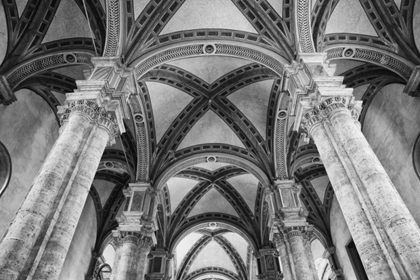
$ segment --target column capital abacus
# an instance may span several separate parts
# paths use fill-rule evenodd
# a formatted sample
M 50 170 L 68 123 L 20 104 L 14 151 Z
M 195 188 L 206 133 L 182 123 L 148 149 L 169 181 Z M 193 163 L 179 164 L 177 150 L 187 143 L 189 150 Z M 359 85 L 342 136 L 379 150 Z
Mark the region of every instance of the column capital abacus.
M 289 240 L 290 239 L 297 237 L 299 237 L 298 236 L 303 238 L 305 233 L 307 229 L 307 226 L 292 226 L 283 229 L 284 234 L 286 234 Z

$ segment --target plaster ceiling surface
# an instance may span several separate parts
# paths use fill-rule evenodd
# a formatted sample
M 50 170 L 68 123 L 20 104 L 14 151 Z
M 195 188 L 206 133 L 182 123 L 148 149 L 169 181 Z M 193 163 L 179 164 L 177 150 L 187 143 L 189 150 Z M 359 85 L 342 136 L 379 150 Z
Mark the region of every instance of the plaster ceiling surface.
M 313 259 L 314 261 L 319 258 L 323 258 L 323 254 L 325 250 L 325 249 L 321 242 L 317 239 L 315 239 L 311 244 L 311 250 L 313 255 Z
M 222 167 L 228 166 L 230 164 L 219 162 L 204 162 L 206 163 L 197 164 L 193 166 L 196 167 L 207 169 L 207 170 L 214 171 Z
M 317 194 L 321 201 L 322 202 L 323 202 L 325 194 L 325 191 L 328 185 L 329 181 L 329 180 L 328 176 L 321 176 L 317 178 L 310 181 Z
M 110 264 L 112 266 L 114 262 L 115 254 L 115 249 L 109 243 L 105 248 L 102 254 L 102 255 L 104 258 L 106 263 Z
M 239 193 L 245 201 L 252 212 L 255 213 L 255 204 L 259 181 L 256 177 L 250 174 L 243 174 L 245 175 L 241 175 L 230 178 L 227 180 Z
M 171 214 L 174 212 L 176 208 L 188 192 L 190 191 L 197 185 L 198 181 L 190 179 L 185 178 L 181 178 L 173 177 L 168 180 L 167 184 L 170 195 L 171 205 Z
M 181 150 L 181 149 L 195 145 L 209 143 L 224 143 L 245 148 L 241 141 L 231 128 L 215 113 L 212 111 L 208 111 L 205 115 L 200 118 L 197 122 L 191 129 L 179 146 L 177 150 Z
M 371 84 L 365 84 L 363 85 L 362 85 L 358 87 L 354 88 L 353 94 L 356 100 L 362 100 L 362 98 L 364 94 L 370 85 Z
M 115 186 L 115 184 L 108 181 L 96 179 L 93 181 L 93 185 L 96 189 L 100 197 L 101 203 L 103 207 L 112 191 Z
M 146 82 L 150 97 L 152 105 L 154 121 L 155 121 L 156 139 L 158 143 L 161 138 L 169 127 L 179 114 L 188 104 L 193 98 L 191 96 L 180 90 L 170 86 L 162 83 L 150 82 Z
M 209 242 L 199 253 L 189 269 L 189 273 L 204 267 L 214 266 L 215 267 L 221 267 L 233 272 L 236 271 L 232 262 L 227 254 L 219 244 L 214 241 Z
M 4 9 L 3 6 L 3 5 L 0 1 L 0 65 L 2 63 L 7 51 L 7 43 L 8 39 L 7 22 Z
M 420 16 L 416 16 L 414 17 L 413 18 L 413 29 L 414 39 L 417 49 L 420 50 Z M 414 10 L 413 14 L 416 15 L 420 15 L 420 1 L 416 1 L 414 6 Z
M 336 70 L 334 74 L 335 75 L 340 75 L 347 71 L 356 67 L 364 64 L 364 63 L 359 61 L 353 60 L 341 59 L 337 59 L 339 60 L 335 60 L 330 64 L 335 64 L 336 66 Z
M 267 113 L 268 103 L 274 79 L 251 84 L 231 94 L 228 98 L 237 108 L 241 110 L 244 115 L 250 120 L 265 140 L 266 136 L 266 129 Z
M 195 75 L 210 84 L 212 83 L 225 74 L 238 68 L 250 63 L 250 61 L 242 59 L 232 57 L 222 56 L 217 56 L 213 55 L 211 56 L 206 56 L 194 57 L 172 61 L 169 64 L 183 69 Z
M 334 10 L 327 24 L 325 34 L 336 33 L 351 33 L 368 35 L 377 37 L 377 33 L 370 22 L 359 1 L 349 0 L 340 0 Z
M 257 32 L 248 21 L 236 7 L 231 0 L 186 0 L 174 16 L 168 23 L 162 31 L 161 35 L 183 30 L 198 29 L 231 29 L 244 31 L 253 33 L 257 33 Z
M 247 262 L 247 258 L 248 244 L 246 240 L 242 237 L 236 233 L 229 232 L 231 233 L 227 233 L 223 234 L 223 238 L 224 236 L 238 252 L 245 264 Z
M 88 23 L 81 9 L 77 5 L 75 1 L 61 1 L 59 5 L 55 15 L 47 32 L 43 40 L 43 44 L 44 43 L 67 38 L 83 37 L 92 38 Z
M 68 76 L 76 80 L 81 80 L 85 79 L 84 77 L 83 70 L 89 69 L 90 68 L 86 65 L 74 65 L 72 66 L 64 67 L 55 69 L 53 72 Z
M 234 216 L 239 217 L 237 213 L 232 206 L 215 188 L 211 188 L 197 203 L 194 207 L 190 213 L 188 217 L 190 217 L 204 213 L 211 212 L 226 213 Z
M 279 16 L 282 16 L 283 10 L 283 1 L 275 0 L 268 0 L 268 3 L 272 6 Z
M 135 0 L 134 2 L 133 0 L 134 11 L 134 15 L 137 20 L 138 17 L 149 2 L 149 0 Z
M 395 3 L 398 8 L 400 8 L 402 0 L 394 0 Z
M 178 244 L 176 248 L 177 264 L 177 268 L 179 268 L 179 267 L 182 262 L 182 261 L 188 252 L 191 248 L 202 236 L 203 235 L 198 233 L 194 232 L 193 232 L 184 237 Z
M 29 0 L 16 0 L 16 2 L 15 0 L 18 11 L 19 17 L 21 16 L 23 12 L 28 1 Z

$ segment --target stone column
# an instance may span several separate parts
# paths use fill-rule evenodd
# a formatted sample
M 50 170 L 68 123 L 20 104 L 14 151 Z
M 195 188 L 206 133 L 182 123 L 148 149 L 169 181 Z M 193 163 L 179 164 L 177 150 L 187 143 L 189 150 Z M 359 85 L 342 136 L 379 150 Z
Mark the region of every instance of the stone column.
M 362 183 L 359 187 L 362 194 L 367 193 L 363 198 L 366 204 L 371 205 L 380 224 L 389 239 L 404 270 L 411 279 L 417 279 L 420 274 L 420 229 L 399 194 L 392 182 L 361 131 L 359 126 L 352 117 L 352 113 L 347 107 L 346 98 L 329 98 L 323 102 L 321 108 L 325 116 L 331 123 L 332 127 L 337 135 L 337 139 L 344 149 L 353 166 L 358 177 Z
M 90 154 L 85 145 L 96 124 L 92 120 L 97 118 L 101 111 L 113 112 L 113 118 L 117 120 L 119 133 L 124 133 L 123 117 L 129 117 L 129 111 L 125 103 L 128 95 L 136 91 L 135 75 L 133 71 L 124 67 L 117 58 L 92 58 L 95 69 L 90 76 L 90 80 L 76 81 L 78 88 L 74 93 L 67 94 L 66 104 L 72 104 L 63 116 L 68 121 L 60 130 L 60 135 L 36 177 L 26 198 L 0 244 L 0 279 L 27 279 L 29 273 L 34 273 L 51 236 L 54 232 L 57 223 L 63 225 L 64 221 L 58 219 L 76 177 L 80 176 L 76 184 L 86 185 L 90 178 L 92 169 L 85 174 L 86 170 L 81 170 L 80 166 L 84 158 L 89 162 L 89 155 L 97 159 L 97 150 Z M 72 212 L 67 218 L 74 219 Z M 89 167 L 96 164 L 86 163 Z M 106 126 L 103 122 L 98 125 Z M 100 139 L 99 146 L 103 145 Z M 69 211 L 64 210 L 63 215 Z M 61 257 L 65 253 L 59 253 Z M 70 223 L 74 223 L 73 219 Z
M 308 227 L 308 228 L 304 235 L 304 241 L 305 249 L 309 263 L 310 268 L 312 272 L 313 278 L 314 280 L 318 280 L 317 272 L 314 261 L 312 252 L 311 243 L 313 240 L 313 227 Z
M 326 169 L 329 178 L 334 189 L 335 194 L 343 214 L 359 253 L 367 274 L 370 279 L 394 279 L 393 275 L 386 258 L 382 251 L 379 243 L 363 208 L 354 189 L 353 184 L 350 180 L 348 175 L 322 123 L 322 118 L 316 113 L 312 115 L 306 115 L 305 125 L 310 135 L 314 140 L 323 163 Z
M 143 182 L 130 183 L 128 188 L 124 192 L 126 199 L 125 211 L 117 219 L 119 225 L 118 229 L 115 233 L 117 238 L 122 233 L 127 232 L 136 233 L 138 237 L 138 241 L 135 249 L 137 254 L 130 257 L 125 252 L 129 252 L 128 245 L 121 249 L 117 250 L 117 256 L 114 262 L 112 276 L 111 280 L 128 279 L 143 280 L 148 268 L 148 256 L 153 245 L 153 233 L 156 228 L 154 219 L 156 212 L 155 193 L 150 184 Z M 135 266 L 131 265 L 134 257 Z
M 276 192 L 276 201 L 278 201 L 277 210 L 282 218 L 282 220 L 278 221 L 278 231 L 286 235 L 289 246 L 286 248 L 289 254 L 289 262 L 293 275 L 296 280 L 313 280 L 312 273 L 309 262 L 308 256 L 305 249 L 303 234 L 307 228 L 306 218 L 308 214 L 302 207 L 300 200 L 301 185 L 297 184 L 292 180 L 277 180 L 273 183 L 276 185 L 278 192 Z
M 127 280 L 135 280 L 140 279 L 138 273 L 138 266 L 141 266 L 139 259 L 141 255 L 145 255 L 145 250 L 140 249 L 139 247 L 148 247 L 150 251 L 151 244 L 153 244 L 151 238 L 144 236 L 140 233 L 136 232 L 114 231 L 114 237 L 118 240 L 114 243 L 118 244 L 116 251 L 116 257 L 114 261 L 112 275 L 111 280 L 118 280 L 122 279 Z
M 295 278 L 292 272 L 292 269 L 289 257 L 290 253 L 287 247 L 285 238 L 283 233 L 279 232 L 281 233 L 275 233 L 273 237 L 273 241 L 276 246 L 277 249 L 279 254 L 281 266 L 282 267 L 283 279 L 286 280 L 295 280 Z
M 74 113 L 69 116 L 67 124 L 63 127 L 57 140 L 36 177 L 26 198 L 10 226 L 0 245 L 0 279 L 7 279 L 11 280 L 26 276 L 25 270 L 29 269 L 34 259 L 34 253 L 48 237 L 48 229 L 55 219 L 54 214 L 59 205 L 59 201 L 74 177 L 76 172 L 76 167 L 80 159 L 81 153 L 92 127 L 91 119 L 95 113 L 93 108 L 89 104 L 85 104 L 74 109 Z
M 146 237 L 141 240 L 139 246 L 139 254 L 137 272 L 137 280 L 142 280 L 144 279 L 149 267 L 148 268 L 149 262 L 148 255 L 149 255 L 152 245 L 153 247 L 153 242 L 151 237 Z
M 98 114 L 97 118 L 92 120 L 95 124 L 82 153 L 80 164 L 77 166 L 78 170 L 72 184 L 71 189 L 68 195 L 49 240 L 42 255 L 37 259 L 30 274 L 35 279 L 58 279 L 79 220 L 97 169 L 99 165 L 102 155 L 109 140 L 114 138 L 117 133 L 118 128 L 111 112 L 105 112 Z
M 313 280 L 313 274 L 309 262 L 304 243 L 304 239 L 303 234 L 305 231 L 305 227 L 288 227 L 285 231 L 286 235 L 287 234 L 290 245 L 291 251 L 296 272 L 296 278 L 300 280 Z

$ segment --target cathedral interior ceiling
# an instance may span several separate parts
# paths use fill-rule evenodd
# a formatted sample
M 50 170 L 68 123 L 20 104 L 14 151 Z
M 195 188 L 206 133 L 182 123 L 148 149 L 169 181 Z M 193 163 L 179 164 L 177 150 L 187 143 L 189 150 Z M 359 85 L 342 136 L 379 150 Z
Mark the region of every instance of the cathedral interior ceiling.
M 140 93 L 137 100 L 142 103 L 148 137 L 145 141 L 138 139 L 138 127 L 133 118 L 125 121 L 127 132 L 105 151 L 91 191 L 97 207 L 102 241 L 116 224 L 115 218 L 123 201 L 122 188 L 139 172 L 141 163 L 148 166 L 145 177 L 154 182 L 178 162 L 198 155 L 203 156 L 189 161 L 159 184 L 162 190 L 160 216 L 165 226 L 160 234 L 167 246 L 175 246 L 178 277 L 204 279 L 209 276 L 204 268 L 213 266 L 214 279 L 233 279 L 249 269 L 252 244 L 264 244 L 268 238 L 264 228 L 264 190 L 268 187 L 259 174 L 271 179 L 279 175 L 272 167 L 276 160 L 287 164 L 287 176 L 301 181 L 304 187 L 301 199 L 312 223 L 328 242 L 329 214 L 333 196 L 332 188 L 314 145 L 303 141 L 298 134 L 286 129 L 287 155 L 275 155 L 274 128 L 277 101 L 281 99 L 282 65 L 277 66 L 265 57 L 274 54 L 284 63 L 292 61 L 296 53 L 290 0 L 126 0 L 121 2 L 125 10 L 121 20 L 125 40 L 118 43 L 126 64 L 131 65 L 178 45 L 211 44 L 207 54 L 180 55 L 139 71 L 138 82 Z M 56 107 L 65 103 L 65 94 L 76 89 L 75 81 L 83 79 L 90 68 L 89 57 L 100 56 L 105 51 L 107 16 L 105 0 L 87 1 L 88 20 L 81 0 L 3 0 L 0 4 L 0 74 L 6 76 L 14 90 L 26 88 L 41 96 L 56 114 Z M 306 15 L 311 21 L 309 41 L 313 41 L 316 51 L 325 51 L 337 66 L 336 75 L 343 75 L 345 85 L 355 88 L 354 96 L 365 104 L 361 117 L 362 122 L 372 100 L 382 88 L 392 83 L 404 83 L 410 75 L 411 66 L 420 64 L 420 1 L 341 0 L 323 1 L 309 0 L 311 12 Z M 213 53 L 215 45 L 229 42 L 244 47 L 253 46 L 261 51 L 253 56 Z M 139 145 L 146 145 L 148 155 L 140 158 Z M 67 60 L 68 53 L 75 54 L 75 61 Z M 231 158 L 250 163 L 246 167 Z M 382 52 L 388 55 L 378 59 L 375 55 Z M 210 158 L 216 152 L 227 156 Z M 181 236 L 177 244 L 170 243 Z

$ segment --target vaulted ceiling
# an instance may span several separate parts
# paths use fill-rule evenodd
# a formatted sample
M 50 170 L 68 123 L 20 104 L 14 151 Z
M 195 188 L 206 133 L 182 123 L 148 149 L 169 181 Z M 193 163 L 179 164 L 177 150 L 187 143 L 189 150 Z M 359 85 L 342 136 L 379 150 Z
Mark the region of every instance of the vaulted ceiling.
M 371 101 L 381 88 L 391 83 L 406 83 L 414 66 L 420 63 L 420 2 L 412 0 L 306 0 L 121 0 L 121 20 L 124 39 L 120 46 L 123 63 L 136 68 L 139 94 L 130 98 L 133 115 L 139 110 L 145 119 L 144 125 L 139 125 L 134 117 L 125 121 L 127 131 L 104 154 L 91 191 L 97 207 L 99 236 L 97 248 L 116 225 L 115 218 L 123 201 L 122 189 L 129 181 L 142 180 L 158 184 L 161 188 L 158 216 L 160 227 L 158 234 L 159 247 L 175 250 L 178 279 L 194 278 L 245 279 L 252 266 L 251 251 L 269 243 L 266 226 L 267 210 L 264 206 L 264 193 L 273 178 L 294 178 L 304 186 L 301 199 L 309 214 L 308 221 L 313 224 L 326 246 L 331 242 L 329 234 L 329 212 L 333 196 L 333 191 L 315 146 L 302 140 L 299 133 L 291 131 L 292 120 L 281 124 L 276 120 L 278 111 L 288 109 L 288 95 L 283 90 L 283 64 L 291 62 L 299 52 L 326 52 L 331 62 L 337 64 L 336 74 L 344 76 L 345 85 L 355 88 L 356 99 L 363 100 L 362 124 Z M 117 0 L 41 0 L 2 0 L 0 7 L 0 75 L 4 75 L 13 89 L 28 88 L 43 97 L 55 114 L 58 106 L 64 104 L 65 94 L 76 89 L 75 80 L 84 79 L 84 73 L 90 70 L 90 58 L 104 54 L 107 40 L 107 18 L 117 14 Z M 277 61 L 267 60 L 267 54 L 275 56 Z M 161 59 L 154 64 L 149 61 L 152 57 Z M 177 55 L 180 49 L 186 54 Z

